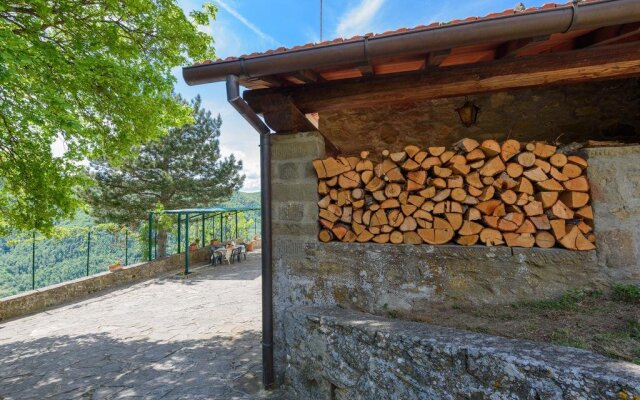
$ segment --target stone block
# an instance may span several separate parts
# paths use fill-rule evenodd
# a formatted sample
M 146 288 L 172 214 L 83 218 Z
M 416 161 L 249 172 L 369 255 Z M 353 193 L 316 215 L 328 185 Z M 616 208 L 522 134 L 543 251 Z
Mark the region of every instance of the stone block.
M 308 237 L 316 240 L 319 230 L 317 223 L 307 224 L 309 223 L 302 223 L 284 222 L 274 221 L 272 225 L 272 233 L 274 238 L 281 235 L 292 236 Z
M 304 208 L 305 208 L 303 203 L 283 202 L 278 205 L 278 213 L 274 216 L 274 220 L 278 221 L 283 221 L 298 222 L 302 221 L 304 217 Z
M 278 163 L 276 169 L 277 173 L 272 176 L 273 179 L 286 180 L 294 180 L 300 178 L 299 169 L 299 163 L 291 162 L 282 162 Z
M 317 184 L 314 180 L 313 182 L 297 183 L 272 183 L 272 200 L 275 206 L 279 202 L 297 201 L 298 202 L 311 202 L 315 203 L 319 200 L 317 192 Z
M 546 399 L 575 398 L 593 399 L 616 398 L 640 396 L 640 370 L 633 364 L 612 360 L 588 351 L 567 347 L 509 339 L 425 324 L 384 318 L 349 310 L 335 308 L 297 307 L 286 311 L 283 327 L 286 331 L 284 346 L 287 352 L 286 377 L 285 386 L 291 398 L 393 399 L 458 398 L 462 399 L 507 398 L 542 398 Z
M 308 159 L 309 161 L 324 156 L 324 141 L 318 132 L 309 132 L 289 135 L 275 135 L 272 137 L 271 156 L 273 161 L 300 159 Z

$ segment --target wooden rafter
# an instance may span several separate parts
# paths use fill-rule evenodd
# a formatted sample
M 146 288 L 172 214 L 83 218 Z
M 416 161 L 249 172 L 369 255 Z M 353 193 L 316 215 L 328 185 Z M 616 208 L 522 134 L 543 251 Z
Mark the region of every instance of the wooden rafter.
M 278 92 L 286 93 L 303 113 L 317 112 L 377 106 L 392 103 L 412 102 L 447 97 L 528 87 L 558 84 L 575 83 L 587 81 L 640 76 L 640 47 L 636 42 L 622 45 L 600 47 L 519 58 L 505 59 L 480 63 L 437 68 L 415 73 L 383 77 L 377 77 L 287 88 L 246 91 L 244 96 L 251 106 L 259 112 L 264 103 L 263 98 L 271 93 Z

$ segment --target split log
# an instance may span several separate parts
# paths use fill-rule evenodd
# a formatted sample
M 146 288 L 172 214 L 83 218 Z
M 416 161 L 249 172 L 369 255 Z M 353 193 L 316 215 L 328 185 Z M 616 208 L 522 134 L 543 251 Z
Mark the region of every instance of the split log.
M 458 151 L 462 151 L 466 153 L 469 153 L 481 145 L 474 139 L 469 138 L 465 138 L 453 144 L 453 148 Z
M 572 164 L 579 166 L 582 170 L 586 169 L 588 166 L 588 161 L 583 158 L 579 156 L 576 155 L 572 155 L 567 157 L 567 161 Z
M 536 159 L 534 163 L 535 166 L 539 168 L 545 173 L 547 174 L 550 173 L 551 165 L 550 163 L 542 159 Z
M 589 192 L 589 184 L 585 176 L 580 176 L 569 180 L 563 183 L 563 185 L 566 190 L 580 192 Z
M 557 148 L 556 146 L 549 145 L 545 143 L 541 142 L 536 142 L 535 145 L 533 152 L 537 157 L 546 159 L 550 157 L 556 152 Z
M 532 247 L 535 243 L 535 238 L 530 234 L 526 233 L 520 234 L 513 232 L 504 232 L 503 235 L 508 247 L 523 247 L 528 248 Z
M 338 184 L 341 188 L 346 189 L 351 189 L 356 188 L 360 186 L 361 179 L 360 175 L 355 171 L 348 171 L 341 174 L 338 179 Z
M 444 147 L 428 147 L 428 153 L 433 156 L 438 157 L 443 154 L 446 150 L 446 148 Z
M 462 223 L 462 227 L 458 230 L 458 234 L 465 236 L 476 235 L 480 233 L 484 228 L 481 224 L 474 222 L 466 220 Z
M 457 231 L 460 229 L 463 223 L 463 217 L 461 213 L 455 213 L 449 212 L 444 214 L 446 219 L 454 230 Z
M 566 234 L 566 221 L 563 219 L 556 219 L 550 221 L 551 228 L 553 233 L 553 236 L 558 240 L 562 239 Z
M 536 229 L 541 230 L 548 230 L 551 228 L 549 220 L 547 216 L 545 215 L 540 215 L 538 216 L 532 216 L 529 218 L 536 228 Z
M 552 207 L 551 209 L 554 216 L 558 218 L 568 220 L 573 218 L 575 213 L 560 200 L 558 200 Z
M 330 230 L 326 229 L 322 229 L 319 233 L 319 240 L 322 242 L 330 242 L 332 239 L 333 241 L 333 235 Z
M 520 152 L 520 141 L 509 139 L 502 143 L 500 154 L 503 161 L 507 161 L 516 155 Z
M 591 206 L 584 206 L 575 212 L 575 216 L 589 220 L 593 221 L 593 210 Z
M 532 184 L 530 180 L 523 176 L 524 177 L 521 177 L 517 186 L 515 190 L 518 192 L 527 194 L 532 195 L 534 194 L 534 189 Z
M 459 188 L 463 188 L 464 186 L 464 180 L 462 176 L 456 175 L 447 179 L 447 188 L 452 188 L 450 189 Z
M 516 233 L 532 233 L 530 234 L 536 233 L 536 229 L 534 225 L 529 219 L 525 219 L 521 226 L 516 230 Z
M 470 246 L 474 245 L 478 242 L 479 238 L 478 234 L 474 235 L 464 236 L 461 236 L 456 239 L 456 243 L 457 243 L 464 246 Z
M 484 140 L 481 144 L 480 148 L 484 153 L 488 157 L 493 157 L 501 153 L 501 147 L 500 145 L 497 141 L 490 139 L 487 140 Z
M 373 241 L 380 244 L 388 243 L 390 238 L 390 237 L 389 233 L 382 233 L 384 234 L 379 234 L 373 237 L 372 241 Z
M 368 242 L 372 240 L 374 236 L 374 234 L 369 231 L 365 229 L 357 236 L 356 240 L 361 243 L 363 243 Z
M 556 180 L 560 182 L 563 182 L 569 180 L 569 177 L 561 172 L 555 167 L 551 167 L 550 172 L 551 177 Z
M 496 156 L 485 163 L 479 171 L 481 176 L 494 176 L 504 171 L 505 171 L 506 167 L 502 160 Z
M 526 168 L 530 167 L 534 165 L 536 160 L 535 154 L 531 152 L 523 152 L 518 155 L 517 160 L 519 165 Z
M 403 243 L 404 239 L 403 233 L 398 231 L 394 231 L 392 232 L 391 232 L 389 241 L 394 244 L 399 244 Z
M 406 159 L 407 155 L 408 154 L 404 151 L 400 152 L 397 152 L 389 154 L 389 158 L 396 163 L 400 163 L 404 161 Z
M 525 212 L 527 216 L 533 216 L 542 215 L 544 211 L 542 202 L 537 201 L 533 201 L 523 206 Z
M 402 191 L 402 186 L 396 183 L 391 183 L 387 184 L 384 190 L 384 195 L 388 198 L 397 198 L 400 194 Z
M 420 148 L 414 145 L 409 145 L 405 147 L 404 150 L 409 157 L 412 157 L 420 151 Z
M 560 200 L 569 207 L 573 209 L 580 208 L 586 205 L 590 198 L 588 193 L 582 192 L 569 191 L 563 192 L 560 196 Z
M 482 149 L 478 148 L 477 148 L 468 153 L 465 157 L 467 161 L 472 162 L 476 161 L 483 160 L 487 157 L 485 153 Z
M 542 203 L 543 208 L 546 209 L 552 207 L 556 202 L 558 200 L 559 194 L 558 192 L 540 192 L 536 193 L 535 198 Z
M 539 182 L 544 181 L 549 179 L 548 177 L 540 167 L 536 167 L 531 169 L 523 171 L 523 175 L 530 180 L 535 182 Z
M 488 246 L 492 246 L 499 245 L 504 243 L 502 233 L 497 230 L 488 228 L 484 228 L 481 232 L 479 236 L 480 237 L 480 241 L 484 243 Z
M 565 165 L 567 164 L 567 156 L 561 153 L 557 153 L 552 155 L 549 159 L 549 161 L 553 166 L 557 168 L 561 168 Z
M 554 179 L 548 179 L 543 181 L 537 182 L 537 185 L 542 189 L 546 191 L 551 191 L 560 192 L 564 190 L 562 185 L 557 181 Z
M 421 238 L 419 234 L 414 231 L 408 231 L 403 233 L 403 242 L 406 244 L 418 245 L 423 243 Z
M 406 232 L 415 231 L 417 227 L 417 223 L 415 219 L 411 216 L 407 216 L 399 227 L 399 231 Z
M 454 231 L 450 224 L 445 220 L 441 218 L 434 218 L 433 224 L 433 228 L 422 229 L 418 229 L 418 233 L 424 242 L 434 245 L 447 243 L 452 239 L 454 235 Z
M 554 246 L 556 242 L 554 236 L 550 233 L 546 231 L 541 231 L 536 233 L 535 238 L 535 242 L 538 247 L 545 248 L 550 248 Z
M 571 179 L 571 178 L 575 178 L 579 177 L 582 173 L 582 169 L 577 165 L 569 163 L 566 164 L 566 165 L 562 167 L 562 173 Z
M 509 176 L 513 178 L 517 178 L 521 176 L 524 170 L 522 165 L 518 163 L 508 163 L 506 166 L 506 171 Z

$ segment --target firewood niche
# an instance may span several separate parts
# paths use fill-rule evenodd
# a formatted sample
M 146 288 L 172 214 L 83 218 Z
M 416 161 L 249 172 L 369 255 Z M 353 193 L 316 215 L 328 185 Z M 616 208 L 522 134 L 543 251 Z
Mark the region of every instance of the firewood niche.
M 359 156 L 341 156 L 312 161 L 318 178 L 320 241 L 362 242 L 420 244 L 424 243 L 436 245 L 452 242 L 465 246 L 479 244 L 490 246 L 501 245 L 512 247 L 562 247 L 573 250 L 594 250 L 593 211 L 590 204 L 589 183 L 586 176 L 587 160 L 577 155 L 565 154 L 555 146 L 540 142 L 523 143 L 510 139 L 500 143 L 495 140 L 478 141 L 467 138 L 458 142 L 450 149 L 443 147 L 430 147 L 423 149 L 410 144 L 398 152 L 382 151 L 382 161 L 374 162 L 365 150 Z

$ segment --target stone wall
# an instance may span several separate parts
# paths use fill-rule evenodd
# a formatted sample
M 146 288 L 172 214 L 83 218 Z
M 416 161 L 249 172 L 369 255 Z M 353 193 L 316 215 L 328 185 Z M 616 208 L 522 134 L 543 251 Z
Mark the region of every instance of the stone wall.
M 41 311 L 47 308 L 84 298 L 96 292 L 154 278 L 168 272 L 178 272 L 184 269 L 184 253 L 182 253 L 148 262 L 134 264 L 115 272 L 105 272 L 41 288 L 0 299 L 0 321 Z M 190 264 L 207 261 L 209 251 L 206 247 L 190 254 Z
M 406 321 L 392 320 L 340 309 L 300 308 L 288 310 L 286 321 L 286 344 L 289 350 L 286 378 L 286 385 L 293 398 L 345 400 L 370 399 L 573 399 L 633 399 L 640 395 L 640 365 L 614 361 L 587 351 L 573 348 L 496 337 Z
M 455 110 L 466 102 L 464 97 L 446 98 L 407 104 L 393 105 L 362 109 L 350 109 L 320 114 L 319 124 L 323 133 L 344 153 L 357 154 L 364 149 L 378 155 L 384 147 L 397 152 L 409 143 L 420 147 L 433 146 L 448 146 L 464 137 L 504 140 L 508 137 L 524 141 L 533 139 L 553 141 L 559 138 L 564 144 L 574 140 L 594 139 L 599 140 L 637 140 L 640 134 L 640 78 L 629 79 L 524 89 L 474 95 L 468 98 L 481 108 L 476 125 L 468 128 L 462 125 Z
M 504 303 L 556 297 L 570 288 L 600 287 L 613 281 L 640 280 L 638 206 L 640 202 L 640 164 L 632 162 L 640 156 L 640 147 L 609 148 L 588 150 L 596 216 L 595 226 L 598 249 L 594 252 L 576 252 L 559 249 L 523 249 L 499 247 L 422 246 L 365 244 L 321 243 L 317 240 L 317 180 L 310 161 L 325 156 L 324 140 L 317 131 L 293 135 L 277 135 L 272 138 L 274 297 L 274 322 L 276 373 L 279 380 L 283 380 L 286 353 L 284 316 L 288 308 L 304 305 L 337 306 L 379 314 L 418 317 L 430 302 L 465 303 Z
M 591 192 L 594 211 L 595 230 L 597 235 L 598 257 L 599 263 L 602 268 L 606 268 L 608 274 L 616 281 L 631 281 L 640 282 L 640 146 L 628 146 L 624 147 L 605 147 L 586 149 L 590 165 L 588 172 L 588 176 L 591 183 Z

